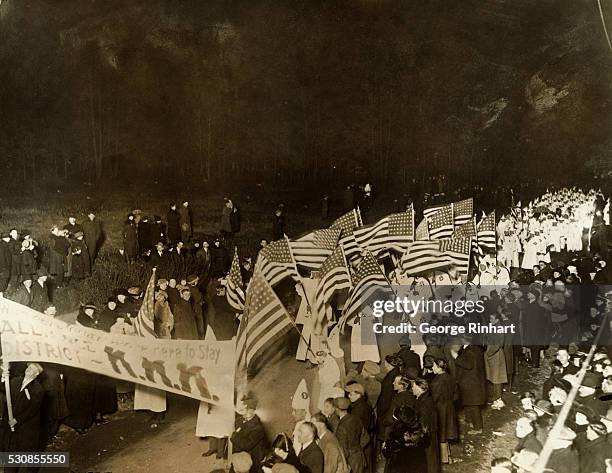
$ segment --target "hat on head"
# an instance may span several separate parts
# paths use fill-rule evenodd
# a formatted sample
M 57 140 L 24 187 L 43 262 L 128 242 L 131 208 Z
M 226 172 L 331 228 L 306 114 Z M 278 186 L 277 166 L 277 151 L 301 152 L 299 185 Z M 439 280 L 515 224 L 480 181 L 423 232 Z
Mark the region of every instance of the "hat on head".
M 96 310 L 96 306 L 91 301 L 83 306 L 84 309 L 87 309 Z
M 127 290 L 123 289 L 119 289 L 116 291 L 116 295 L 118 296 L 120 295 L 128 297 L 127 296 L 129 295 Z
M 292 399 L 292 409 L 296 410 L 301 409 L 309 413 L 310 402 L 310 398 L 307 386 L 306 380 L 302 379 L 298 385 Z
M 251 457 L 249 453 L 245 452 L 233 453 L 231 457 L 231 462 L 233 469 L 236 473 L 248 473 L 252 466 L 253 466 L 253 462 Z
M 141 294 L 142 290 L 139 286 L 133 286 L 129 288 L 128 289 L 127 291 L 129 295 L 137 296 Z
M 253 410 L 257 408 L 257 400 L 252 392 L 250 392 L 246 394 L 241 399 L 247 409 L 253 409 Z
M 187 277 L 187 281 L 189 284 L 193 284 L 194 283 L 198 280 L 198 276 L 193 274 L 192 274 Z
M 346 411 L 350 406 L 350 401 L 348 398 L 342 397 L 338 397 L 333 400 L 334 407 L 335 407 L 341 410 Z
M 345 391 L 348 393 L 352 392 L 356 392 L 362 395 L 366 392 L 363 385 L 359 383 L 351 383 L 345 387 Z
M 399 340 L 399 345 L 402 347 L 407 346 L 411 346 L 411 340 L 409 335 L 405 334 Z
M 162 278 L 157 281 L 158 286 L 164 284 L 168 284 L 168 280 L 163 278 Z
M 44 277 L 49 276 L 49 274 L 47 270 L 44 266 L 41 266 L 36 272 L 37 277 Z
M 603 378 L 603 376 L 599 373 L 590 371 L 585 374 L 582 382 L 582 386 L 589 387 L 595 389 L 600 388 Z
M 75 234 L 75 238 L 79 238 L 84 236 L 84 233 L 81 231 L 77 231 Z
M 369 373 L 370 375 L 375 376 L 379 374 L 381 370 L 379 365 L 370 360 L 366 360 L 368 361 L 365 361 L 362 369 L 362 373 L 365 372 Z
M 386 362 L 395 367 L 397 367 L 403 364 L 403 360 L 402 359 L 399 355 L 395 354 L 390 354 L 385 357 Z

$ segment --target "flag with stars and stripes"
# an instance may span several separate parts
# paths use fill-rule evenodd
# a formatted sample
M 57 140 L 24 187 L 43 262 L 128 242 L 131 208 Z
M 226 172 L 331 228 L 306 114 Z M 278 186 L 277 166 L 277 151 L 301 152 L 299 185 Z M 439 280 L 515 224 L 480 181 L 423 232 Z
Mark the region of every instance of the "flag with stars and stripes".
M 478 243 L 479 247 L 483 250 L 494 250 L 497 248 L 496 237 L 496 231 L 495 210 L 488 215 L 484 217 L 477 225 L 477 235 Z
M 447 205 L 434 214 L 428 217 L 430 239 L 437 239 L 448 238 L 452 235 L 454 228 L 453 214 L 452 205 Z
M 142 304 L 139 309 L 137 316 L 136 328 L 139 335 L 146 338 L 157 338 L 154 327 L 155 303 L 155 276 L 156 272 L 154 268 L 145 292 Z
M 370 252 L 365 252 L 364 256 L 356 271 L 353 276 L 353 282 L 354 286 L 344 307 L 342 317 L 339 323 L 341 329 L 350 318 L 359 314 L 368 304 L 373 295 L 380 300 L 381 290 L 386 296 L 394 294 L 387 279 L 375 258 Z
M 361 213 L 357 209 L 353 209 L 335 220 L 330 227 L 330 229 L 340 229 L 341 233 L 339 239 L 339 243 L 344 247 L 345 255 L 349 260 L 358 258 L 361 253 L 361 249 L 356 241 L 354 233 L 355 229 L 362 225 Z
M 342 230 L 338 228 L 330 228 L 311 232 L 295 240 L 290 240 L 289 243 L 293 256 L 297 264 L 306 268 L 313 270 L 318 270 L 326 259 L 332 254 L 333 250 L 337 247 L 340 234 Z
M 446 204 L 439 204 L 437 205 L 433 205 L 428 207 L 423 210 L 423 217 L 426 218 L 431 216 L 446 206 Z
M 414 239 L 414 221 L 412 207 L 405 212 L 395 213 L 387 216 L 372 225 L 358 228 L 354 231 L 356 241 L 362 249 L 366 249 L 375 255 L 379 255 L 382 251 L 392 249 L 403 252 Z
M 420 240 L 429 240 L 429 233 L 427 219 L 428 218 L 424 217 L 420 224 L 419 224 L 415 230 L 414 241 Z
M 474 210 L 473 207 L 473 198 L 469 198 L 452 204 L 452 208 L 454 221 L 454 226 L 460 226 L 466 223 L 472 218 Z
M 471 238 L 471 245 L 472 249 L 475 254 L 480 254 L 479 247 L 477 241 L 476 218 L 475 216 L 468 221 L 462 225 L 458 227 L 456 227 L 451 237 L 451 238 L 455 239 L 462 238 Z
M 321 267 L 320 272 L 320 276 L 315 295 L 316 311 L 318 319 L 316 322 L 317 326 L 322 326 L 324 317 L 326 313 L 325 306 L 330 300 L 335 292 L 341 290 L 351 288 L 351 279 L 344 255 L 341 247 L 337 247 L 331 255 L 326 260 Z
M 418 240 L 413 242 L 403 255 L 400 261 L 400 267 L 409 275 L 416 275 L 433 271 L 445 269 L 451 264 L 450 260 L 441 252 L 441 240 Z
M 291 317 L 262 273 L 256 270 L 247 290 L 244 313 L 241 318 L 236 340 L 236 355 L 237 371 L 246 369 L 257 355 L 278 343 L 287 332 L 292 328 L 293 324 Z
M 287 238 L 275 241 L 270 243 L 260 251 L 255 268 L 255 270 L 259 270 L 271 286 L 274 286 L 287 277 L 298 278 L 295 262 L 292 256 Z
M 240 312 L 244 310 L 245 295 L 244 290 L 244 283 L 242 277 L 237 248 L 236 247 L 230 270 L 227 278 L 226 295 L 226 300 L 231 307 Z
M 443 256 L 447 258 L 453 264 L 457 267 L 459 273 L 464 274 L 468 274 L 471 251 L 471 237 L 466 238 L 456 238 L 442 239 L 440 242 L 440 250 Z

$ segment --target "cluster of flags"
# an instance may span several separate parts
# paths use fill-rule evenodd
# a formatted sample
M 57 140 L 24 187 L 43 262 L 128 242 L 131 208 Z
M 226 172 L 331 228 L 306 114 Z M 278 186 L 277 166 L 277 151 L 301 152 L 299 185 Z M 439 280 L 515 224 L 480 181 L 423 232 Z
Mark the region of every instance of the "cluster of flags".
M 390 214 L 370 225 L 364 226 L 359 209 L 354 209 L 335 220 L 329 228 L 316 230 L 294 240 L 284 238 L 269 244 L 260 251 L 251 281 L 246 289 L 242 279 L 237 251 L 234 256 L 226 287 L 227 302 L 238 312 L 242 312 L 237 341 L 238 365 L 245 367 L 262 351 L 281 338 L 291 327 L 295 327 L 295 322 L 272 288 L 285 279 L 290 278 L 300 281 L 298 266 L 316 272 L 317 285 L 314 298 L 308 302 L 319 328 L 330 322 L 330 304 L 337 293 L 347 295 L 339 325 L 357 315 L 371 298 L 394 293 L 379 260 L 390 256 L 400 270 L 410 276 L 448 269 L 452 264 L 460 274 L 468 275 L 472 255 L 476 258 L 496 249 L 496 225 L 494 212 L 485 216 L 476 224 L 472 198 L 458 202 L 424 209 L 422 222 L 415 229 L 415 213 L 412 205 L 403 212 Z

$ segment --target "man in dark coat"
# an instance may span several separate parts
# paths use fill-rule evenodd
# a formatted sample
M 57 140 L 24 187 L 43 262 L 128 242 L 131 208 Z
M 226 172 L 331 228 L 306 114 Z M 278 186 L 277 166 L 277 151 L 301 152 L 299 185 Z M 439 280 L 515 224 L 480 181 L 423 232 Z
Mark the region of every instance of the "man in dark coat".
M 202 341 L 205 337 L 208 326 L 204 310 L 204 299 L 202 293 L 198 287 L 199 279 L 197 275 L 190 275 L 187 279 L 187 283 L 191 294 L 191 299 L 192 305 L 195 315 L 196 324 L 199 337 Z
M 129 215 L 128 218 L 124 224 L 123 233 L 123 237 L 124 255 L 128 262 L 134 261 L 138 255 L 138 240 L 137 229 L 135 224 L 133 215 Z
M 29 277 L 25 279 L 19 284 L 16 290 L 12 295 L 12 299 L 13 301 L 25 306 L 30 307 L 32 306 L 33 297 L 32 288 L 33 280 Z
M 340 419 L 335 434 L 337 438 L 352 473 L 365 473 L 366 469 L 366 460 L 362 445 L 365 433 L 361 420 L 356 416 L 348 412 L 350 405 L 350 400 L 346 398 L 335 398 L 334 403 L 337 413 Z
M 48 277 L 48 273 L 44 267 L 40 267 L 37 272 L 37 279 L 33 282 L 32 287 L 32 303 L 31 308 L 37 311 L 42 312 L 46 310 L 50 303 L 48 288 L 46 282 Z
M 181 236 L 180 219 L 180 215 L 177 211 L 176 204 L 171 204 L 170 208 L 167 213 L 167 235 L 168 243 L 173 244 L 181 240 Z
M 315 441 L 317 431 L 315 426 L 310 422 L 304 422 L 299 426 L 298 435 L 298 440 L 302 447 L 300 452 L 297 452 L 300 463 L 311 473 L 324 473 L 324 458 L 322 450 Z
M 10 386 L 13 414 L 14 420 L 10 422 L 5 402 L 0 432 L 1 436 L 0 445 L 3 452 L 37 452 L 39 447 L 41 424 L 41 408 L 44 396 L 44 391 L 37 379 L 38 375 L 42 373 L 42 366 L 37 363 L 29 363 L 23 376 L 11 376 Z M 20 468 L 9 468 L 5 467 L 4 472 L 17 472 Z M 11 431 L 11 424 L 14 428 L 14 432 Z
M 193 232 L 193 219 L 191 210 L 189 207 L 189 201 L 184 201 L 181 206 L 179 210 L 180 220 L 181 236 L 182 242 L 189 242 L 192 236 Z
M 391 427 L 395 421 L 393 414 L 397 408 L 406 406 L 414 409 L 416 399 L 410 388 L 410 380 L 405 376 L 401 375 L 397 375 L 393 382 L 393 386 L 395 393 L 386 411 L 379 420 L 379 439 L 382 441 L 386 441 L 390 432 Z
M 461 397 L 461 402 L 465 409 L 465 414 L 473 429 L 468 434 L 481 433 L 483 426 L 481 407 L 486 403 L 486 384 L 484 361 L 484 355 L 481 347 L 475 345 L 465 344 L 457 350 L 450 350 L 455 362 L 457 375 L 456 376 Z
M 0 243 L 0 293 L 4 293 L 7 289 L 11 274 L 11 258 L 12 260 L 10 245 L 9 247 L 10 240 L 10 236 L 7 232 L 3 232 L 1 236 Z
M 284 238 L 285 232 L 285 220 L 283 212 L 283 209 L 279 207 L 275 211 L 272 222 L 272 241 L 280 240 L 280 239 Z
M 90 266 L 93 266 L 101 245 L 102 237 L 102 227 L 100 223 L 93 212 L 89 212 L 87 216 L 89 218 L 82 224 L 84 237 L 88 250 L 90 259 Z
M 212 257 L 210 247 L 208 241 L 203 241 L 200 249 L 196 253 L 196 260 L 198 264 L 201 269 L 200 278 L 205 285 L 207 283 L 210 276 L 211 265 L 212 261 Z
M 242 398 L 238 413 L 240 414 L 235 430 L 231 437 L 232 444 L 234 453 L 247 452 L 251 457 L 253 464 L 249 473 L 257 473 L 261 472 L 260 464 L 267 452 L 268 446 L 268 442 L 263 424 L 256 413 L 257 401 L 251 394 L 247 394 Z
M 607 472 L 605 459 L 610 457 L 610 444 L 607 438 L 607 433 L 605 425 L 600 422 L 591 422 L 587 428 L 586 435 L 587 441 L 578 447 L 580 462 L 580 467 L 578 471 L 583 472 Z
M 549 335 L 551 327 L 551 322 L 549 313 L 543 308 L 539 302 L 539 294 L 537 290 L 533 289 L 527 293 L 527 303 L 524 305 L 522 314 L 523 342 L 530 349 L 532 366 L 539 367 L 540 361 L 541 351 L 546 348 L 549 342 Z
M 21 241 L 18 233 L 16 229 L 11 229 L 10 234 L 10 239 L 8 243 L 11 254 L 11 265 L 10 280 L 16 283 L 19 279 L 21 266 Z
M 424 379 L 418 378 L 412 382 L 412 392 L 416 398 L 415 407 L 415 411 L 419 421 L 425 430 L 429 435 L 429 445 L 426 450 L 427 462 L 427 469 L 428 473 L 440 473 L 441 469 L 440 456 L 440 447 L 438 433 L 438 426 L 437 411 L 429 387 L 429 383 Z
M 152 240 L 154 243 L 161 242 L 165 242 L 166 236 L 166 229 L 161 217 L 155 214 L 153 223 L 151 223 L 151 228 Z
M 59 287 L 63 285 L 66 265 L 66 260 L 70 246 L 70 242 L 56 226 L 54 226 L 51 231 L 51 242 L 49 254 L 49 273 L 54 279 L 55 287 Z
M 365 396 L 365 389 L 363 385 L 357 382 L 348 384 L 345 389 L 347 392 L 348 397 L 351 402 L 350 413 L 359 417 L 366 432 L 368 433 L 370 440 L 367 445 L 363 446 L 366 462 L 367 470 L 371 472 L 371 464 L 374 439 L 374 432 L 373 411 Z
M 164 244 L 160 241 L 158 241 L 155 246 L 149 258 L 149 264 L 153 267 L 160 267 L 164 262 L 168 260 L 168 255 L 164 248 Z
M 228 272 L 231 261 L 227 249 L 224 247 L 219 239 L 215 239 L 213 246 L 211 249 L 211 273 L 212 277 L 216 278 L 225 276 Z
M 153 245 L 158 242 L 153 241 L 152 228 L 148 216 L 145 215 L 138 224 L 138 240 L 140 253 L 144 254 L 152 249 Z
M 404 368 L 407 369 L 412 368 L 413 370 L 416 369 L 417 375 L 421 373 L 421 360 L 418 354 L 411 350 L 411 341 L 409 335 L 403 335 L 399 341 L 400 349 L 397 354 L 401 357 L 404 362 Z
M 109 297 L 106 306 L 100 313 L 98 319 L 98 328 L 107 332 L 110 332 L 110 328 L 114 325 L 118 316 L 121 315 L 117 311 L 117 304 L 115 298 Z
M 199 340 L 196 319 L 196 314 L 190 302 L 191 293 L 189 289 L 182 289 L 180 293 L 180 298 L 172 309 L 174 317 L 174 328 L 172 336 L 173 339 L 192 340 Z

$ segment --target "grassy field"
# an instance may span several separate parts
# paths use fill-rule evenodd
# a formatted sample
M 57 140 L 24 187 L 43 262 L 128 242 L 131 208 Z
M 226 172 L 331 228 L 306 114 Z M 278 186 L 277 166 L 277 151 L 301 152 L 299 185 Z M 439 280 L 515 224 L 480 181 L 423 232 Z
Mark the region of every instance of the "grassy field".
M 55 224 L 61 227 L 66 223 L 69 215 L 75 215 L 79 223 L 83 222 L 91 209 L 103 225 L 105 240 L 91 277 L 80 283 L 72 283 L 69 287 L 57 291 L 55 301 L 59 311 L 64 312 L 74 310 L 81 303 L 93 302 L 101 305 L 115 290 L 133 285 L 145 286 L 149 276 L 149 268 L 142 263 L 127 264 L 118 252 L 122 247 L 122 228 L 127 215 L 135 209 L 140 209 L 147 216 L 160 215 L 164 220 L 172 196 L 141 193 L 134 195 L 112 193 L 104 194 L 98 192 L 94 195 L 80 194 L 76 195 L 56 194 L 43 197 L 17 197 L 0 199 L 0 231 L 16 228 L 22 233 L 27 229 L 39 243 L 42 255 L 41 262 L 46 265 L 45 253 L 48 245 L 51 227 Z M 287 227 L 289 237 L 296 237 L 308 231 L 329 225 L 331 218 L 325 221 L 320 218 L 319 209 L 316 203 L 309 205 L 297 202 L 304 199 L 298 195 L 286 195 L 275 198 L 262 194 L 232 197 L 241 210 L 241 231 L 225 244 L 231 253 L 236 245 L 241 256 L 249 256 L 255 252 L 262 238 L 270 238 L 273 212 L 278 203 L 285 203 Z M 223 203 L 223 195 L 188 196 L 193 215 L 195 237 L 201 239 L 218 237 Z M 194 268 L 181 268 L 183 273 L 191 272 Z

